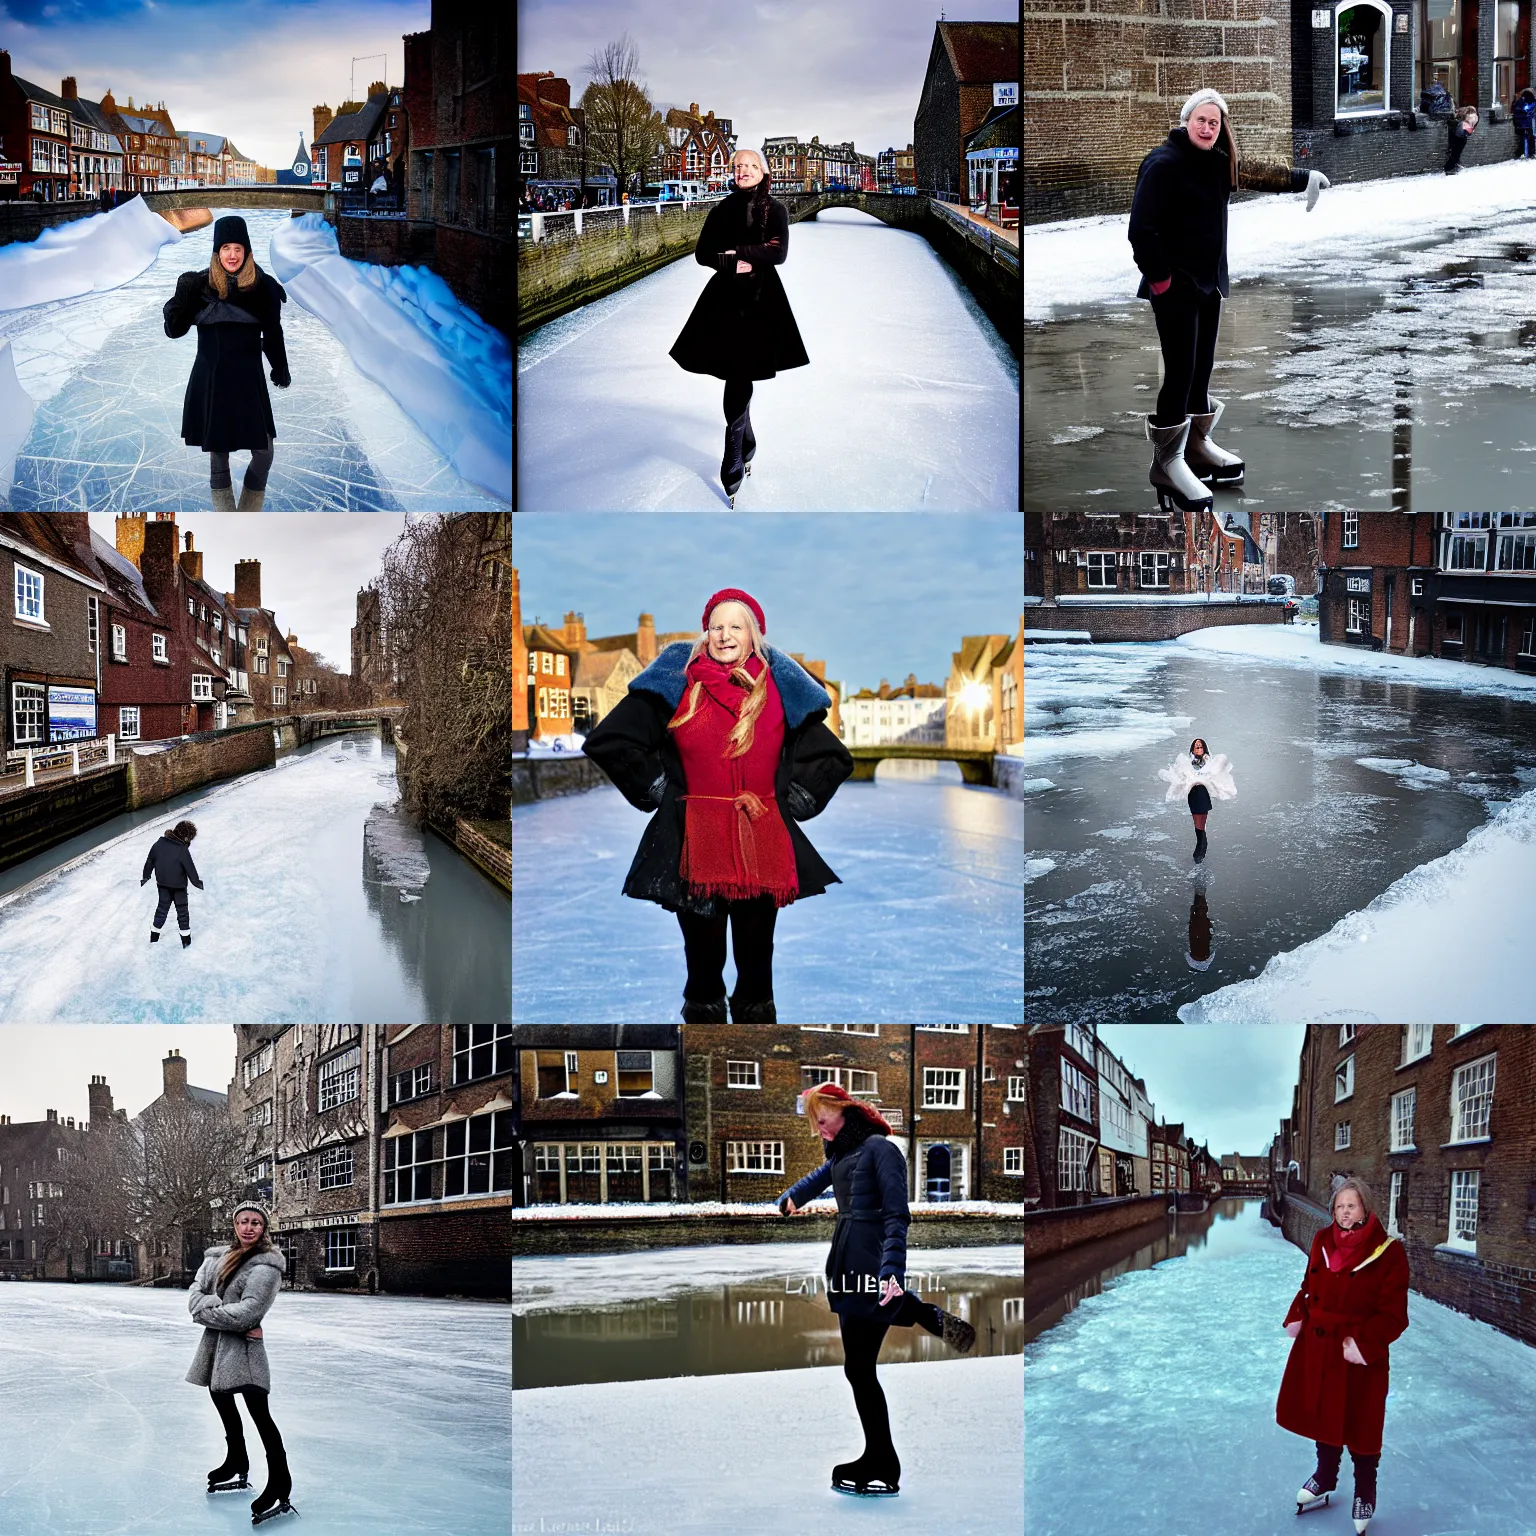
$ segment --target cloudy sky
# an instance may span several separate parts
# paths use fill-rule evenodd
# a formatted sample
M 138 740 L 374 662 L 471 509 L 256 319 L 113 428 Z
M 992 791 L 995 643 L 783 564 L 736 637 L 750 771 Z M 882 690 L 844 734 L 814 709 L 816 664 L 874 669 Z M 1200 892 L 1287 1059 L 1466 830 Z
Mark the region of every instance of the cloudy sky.
M 1157 1116 L 1162 1121 L 1185 1123 L 1187 1133 L 1214 1153 L 1259 1154 L 1278 1131 L 1279 1121 L 1289 1114 L 1305 1025 L 1162 1025 L 1122 1024 L 1099 1026 L 1098 1035 L 1132 1075 L 1143 1079 Z
M 404 514 L 370 513 L 277 514 L 267 513 L 182 513 L 176 518 L 181 544 L 190 530 L 196 549 L 204 552 L 203 577 L 216 591 L 233 592 L 236 560 L 260 559 L 262 606 L 273 610 L 285 633 L 292 629 L 302 647 L 318 651 L 344 671 L 350 666 L 350 630 L 356 618 L 355 593 L 378 575 L 384 551 L 404 528 Z M 92 513 L 92 531 L 115 546 L 115 516 Z
M 309 145 L 314 105 L 339 106 L 348 95 L 354 54 L 358 93 L 381 77 L 391 86 L 403 84 L 403 34 L 430 28 L 430 0 L 167 0 L 0 0 L 0 47 L 10 51 L 14 73 L 56 93 L 64 76 L 75 75 L 81 96 L 98 101 L 109 88 L 119 104 L 164 101 L 177 131 L 194 130 L 230 137 L 246 156 L 275 170 L 291 164 L 301 130 Z
M 941 5 L 930 0 L 761 0 L 735 5 L 698 0 L 518 0 L 518 72 L 550 71 L 569 80 L 574 105 L 590 80 L 590 56 L 626 31 L 638 47 L 642 79 L 659 109 L 698 102 L 701 109 L 732 120 L 740 145 L 759 147 L 767 136 L 819 137 L 824 144 L 851 140 L 862 154 L 908 145 Z M 1018 21 L 1018 0 L 969 0 L 945 7 L 949 20 Z
M 51 1107 L 62 1121 L 73 1116 L 78 1123 L 88 1118 L 88 1086 L 91 1075 L 106 1075 L 115 1106 L 136 1115 L 163 1092 L 162 1059 L 175 1047 L 187 1061 L 189 1084 L 225 1093 L 236 1066 L 235 1036 L 232 1027 L 209 1025 L 0 1025 L 0 1113 L 8 1114 L 14 1124 L 44 1120 Z
M 912 671 L 920 681 L 944 685 L 963 634 L 1017 633 L 1021 608 L 1022 520 L 1015 514 L 775 514 L 726 520 L 689 514 L 518 514 L 513 521 L 513 561 L 520 574 L 522 622 L 560 625 L 567 610 L 583 613 L 591 637 L 635 630 L 640 612 L 652 612 L 658 632 L 699 627 L 704 602 L 716 591 L 730 586 L 749 591 L 764 609 L 769 643 L 827 661 L 827 675 L 853 691 L 887 678 L 896 686 Z

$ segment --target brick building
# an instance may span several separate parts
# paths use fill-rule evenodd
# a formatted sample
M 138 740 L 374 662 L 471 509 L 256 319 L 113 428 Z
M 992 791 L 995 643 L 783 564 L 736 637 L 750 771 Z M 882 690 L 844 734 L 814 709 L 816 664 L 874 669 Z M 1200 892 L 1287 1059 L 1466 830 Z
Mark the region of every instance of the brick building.
M 370 83 L 364 102 L 344 101 L 335 112 L 323 104 L 312 109 L 311 159 L 315 177 L 337 190 L 364 192 L 379 172 L 385 169 L 393 145 L 388 122 L 392 92 L 384 81 Z
M 584 108 L 571 106 L 569 81 L 548 70 L 517 75 L 518 111 L 518 186 L 532 193 L 572 194 L 578 206 L 590 202 L 607 207 L 620 201 L 616 177 L 611 168 L 599 165 L 588 156 Z
M 1339 1179 L 1358 1175 L 1370 1185 L 1382 1225 L 1405 1244 L 1413 1289 L 1536 1344 L 1536 1222 L 1531 1213 L 1531 1170 L 1536 1157 L 1536 1032 L 1520 1026 L 1378 1025 L 1310 1026 L 1301 1056 L 1297 1092 L 1314 1106 L 1299 1151 L 1304 1174 L 1292 1186 L 1325 1211 Z
M 1186 1140 L 1183 1122 L 1150 1126 L 1148 1131 L 1151 1166 L 1151 1192 L 1174 1194 L 1191 1192 L 1192 1183 L 1189 1144 Z
M 12 72 L 10 53 L 0 49 L 0 159 L 20 166 L 15 184 L 6 183 L 0 195 L 53 202 L 68 199 L 71 174 L 72 120 L 69 101 Z
M 1049 1209 L 1088 1204 L 1097 1192 L 1098 1103 L 1097 1042 L 1091 1029 L 1081 1025 L 1037 1025 L 1028 1034 L 1029 1090 L 1041 1193 L 1040 1208 Z M 1153 1188 L 1158 1190 L 1159 1144 L 1162 1139 L 1155 1128 L 1150 1132 Z
M 68 76 L 61 81 L 60 97 L 67 103 L 71 118 L 71 196 L 96 197 L 104 190 L 118 190 L 123 186 L 124 160 L 123 148 L 100 105 L 80 97 L 76 77 Z
M 1332 512 L 1323 514 L 1319 618 L 1322 641 L 1536 671 L 1536 513 L 1470 513 Z
M 776 190 L 815 190 L 810 183 L 807 169 L 806 148 L 794 135 L 766 138 L 761 149 Z
M 967 195 L 968 175 L 963 141 L 982 124 L 993 108 L 993 84 L 1012 82 L 1017 87 L 1020 36 L 1017 22 L 942 22 L 937 22 L 914 124 L 915 184 L 924 189 L 962 200 Z M 1083 152 L 1079 122 L 1073 153 L 1080 157 Z
M 946 684 L 945 745 L 953 748 L 998 750 L 999 707 L 1001 683 L 996 673 L 1007 665 L 1016 641 L 1006 635 L 963 636 L 961 651 L 952 654 L 952 667 Z
M 524 628 L 524 639 L 528 649 L 528 711 L 535 738 L 541 740 L 572 732 L 574 728 L 573 704 L 571 694 L 574 678 L 576 652 L 559 633 L 536 623 Z
M 293 682 L 296 662 L 274 612 L 261 606 L 261 573 L 259 560 L 243 560 L 235 564 L 235 590 L 222 596 L 228 611 L 247 638 L 248 666 L 246 678 L 255 718 L 265 718 L 294 712 Z
M 668 139 L 652 166 L 651 178 L 654 182 L 684 180 L 702 182 L 709 192 L 728 191 L 734 185 L 729 167 L 737 146 L 731 118 L 717 118 L 713 110 L 701 114 L 699 104 L 695 102 L 686 110 L 670 108 L 662 118 Z
M 1034 1121 L 1031 1078 L 1027 1038 L 1020 1043 L 1025 1053 L 1006 1064 L 1014 1070 L 1004 1073 L 1006 1105 L 1005 1114 L 1011 1111 L 1017 1122 L 1009 1128 L 1012 1137 L 1022 1137 L 1022 1149 L 1004 1148 L 1004 1176 L 1021 1180 L 1018 1184 L 1004 1187 L 1018 1191 L 1010 1197 L 1031 1208 L 1040 1208 L 1042 1185 L 1038 1154 L 1038 1140 Z M 990 1171 L 984 1170 L 983 1195 L 988 1194 Z
M 182 162 L 184 148 L 163 101 L 155 108 L 146 103 L 136 108 L 130 95 L 125 109 L 120 109 L 109 89 L 101 99 L 100 110 L 124 149 L 123 187 L 130 193 L 143 193 L 172 186 L 174 178 L 173 161 Z

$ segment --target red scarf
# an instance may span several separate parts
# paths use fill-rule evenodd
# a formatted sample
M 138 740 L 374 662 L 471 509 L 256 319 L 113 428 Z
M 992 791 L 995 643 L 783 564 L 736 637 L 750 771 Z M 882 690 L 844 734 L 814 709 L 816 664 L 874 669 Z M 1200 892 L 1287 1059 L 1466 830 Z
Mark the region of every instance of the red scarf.
M 686 784 L 684 834 L 678 873 L 691 895 L 741 900 L 769 894 L 777 906 L 789 905 L 799 893 L 793 845 L 775 799 L 775 778 L 785 740 L 785 715 L 777 688 L 769 672 L 764 706 L 754 725 L 752 745 L 744 755 L 732 757 L 729 736 L 749 693 L 731 678 L 731 669 L 702 652 L 687 668 L 687 683 L 674 720 L 688 713 L 696 684 L 701 686 L 699 704 L 691 719 L 673 732 L 683 765 Z M 752 655 L 744 666 L 754 681 L 764 672 L 764 662 Z
M 1368 1257 L 1376 1242 L 1385 1236 L 1375 1215 L 1370 1212 L 1359 1227 L 1352 1230 L 1345 1230 L 1334 1224 L 1324 1245 L 1330 1271 L 1338 1272 L 1346 1268 L 1351 1269 Z

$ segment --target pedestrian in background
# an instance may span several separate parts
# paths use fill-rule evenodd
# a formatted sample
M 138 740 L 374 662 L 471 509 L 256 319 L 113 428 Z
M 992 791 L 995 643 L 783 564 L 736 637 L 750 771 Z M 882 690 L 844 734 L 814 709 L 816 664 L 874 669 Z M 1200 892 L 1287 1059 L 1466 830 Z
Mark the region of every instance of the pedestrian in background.
M 1527 159 L 1536 158 L 1536 90 L 1527 87 L 1518 94 L 1513 105 L 1512 117 L 1517 139 L 1517 158 Z
M 1453 175 L 1459 172 L 1461 158 L 1468 142 L 1479 126 L 1480 118 L 1476 107 L 1468 105 L 1459 109 L 1450 129 L 1447 160 L 1444 168 L 1447 175 Z

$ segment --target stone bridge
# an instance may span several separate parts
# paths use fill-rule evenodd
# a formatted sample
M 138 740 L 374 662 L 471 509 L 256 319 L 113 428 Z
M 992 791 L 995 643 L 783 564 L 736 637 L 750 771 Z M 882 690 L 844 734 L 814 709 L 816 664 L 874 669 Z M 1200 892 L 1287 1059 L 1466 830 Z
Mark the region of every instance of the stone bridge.
M 936 745 L 902 744 L 887 744 L 875 746 L 853 746 L 848 749 L 854 761 L 853 781 L 873 780 L 880 761 L 887 759 L 907 759 L 938 762 L 953 762 L 959 767 L 965 784 L 995 786 L 995 752 L 991 750 L 954 748 Z
M 308 187 L 260 183 L 243 185 L 194 188 L 145 193 L 142 201 L 155 212 L 196 207 L 221 208 L 286 208 L 299 212 L 325 212 L 329 206 L 329 189 L 323 186 Z
M 792 223 L 805 219 L 813 219 L 825 207 L 853 207 L 874 217 L 889 226 L 919 231 L 928 213 L 929 198 L 924 196 L 858 191 L 775 192 L 775 196 L 784 203 Z

